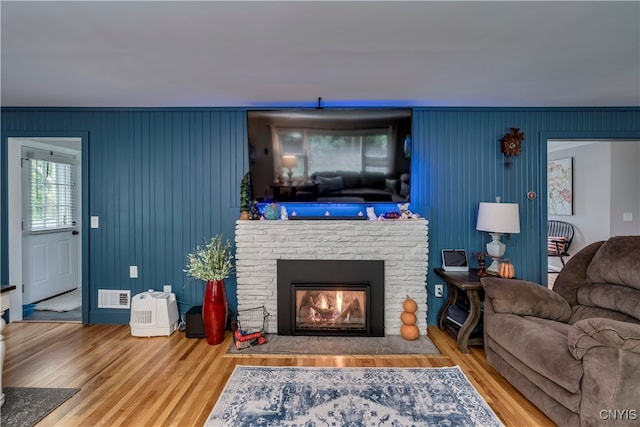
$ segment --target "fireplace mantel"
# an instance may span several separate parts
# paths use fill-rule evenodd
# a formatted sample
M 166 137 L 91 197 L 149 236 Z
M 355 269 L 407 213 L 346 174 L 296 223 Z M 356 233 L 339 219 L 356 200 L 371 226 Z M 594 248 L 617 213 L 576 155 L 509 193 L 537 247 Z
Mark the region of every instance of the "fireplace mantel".
M 418 302 L 418 325 L 422 331 L 426 331 L 426 314 L 427 304 L 426 279 L 428 268 L 428 222 L 424 219 L 407 220 L 365 221 L 333 220 L 259 221 L 240 220 L 236 222 L 236 269 L 238 310 L 264 305 L 272 317 L 268 326 L 268 333 L 277 333 L 277 259 L 340 260 L 385 260 L 385 315 L 384 322 L 386 335 L 399 335 L 401 326 L 400 315 L 402 311 L 402 302 L 408 295 Z

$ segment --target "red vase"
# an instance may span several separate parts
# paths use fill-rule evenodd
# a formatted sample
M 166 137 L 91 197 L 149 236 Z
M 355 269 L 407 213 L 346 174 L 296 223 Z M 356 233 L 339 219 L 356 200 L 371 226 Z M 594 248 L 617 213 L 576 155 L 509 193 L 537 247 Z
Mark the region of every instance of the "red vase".
M 228 313 L 228 306 L 225 287 L 224 280 L 216 280 L 212 281 L 206 281 L 205 288 L 204 298 L 202 306 L 202 314 L 204 329 L 208 344 L 213 345 L 220 344 L 224 339 Z

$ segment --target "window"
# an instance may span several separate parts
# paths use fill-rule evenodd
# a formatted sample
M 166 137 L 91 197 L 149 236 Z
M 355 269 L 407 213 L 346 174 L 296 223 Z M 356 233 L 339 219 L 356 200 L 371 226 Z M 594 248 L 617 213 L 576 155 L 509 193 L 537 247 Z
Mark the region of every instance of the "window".
M 76 179 L 76 167 L 74 159 L 59 156 L 29 152 L 22 162 L 23 178 L 23 210 L 24 214 L 23 227 L 24 231 L 46 231 L 74 227 L 76 222 L 76 193 L 75 189 Z
M 323 171 L 381 172 L 386 173 L 391 172 L 393 168 L 393 160 L 392 127 L 380 129 L 334 130 L 300 129 L 274 128 L 274 132 L 280 152 L 280 157 L 276 157 L 276 170 L 281 170 L 281 176 L 287 176 L 288 168 L 284 167 L 281 160 L 281 156 L 296 156 L 297 160 L 296 167 L 292 169 L 293 175 L 297 177 L 310 175 L 316 172 Z

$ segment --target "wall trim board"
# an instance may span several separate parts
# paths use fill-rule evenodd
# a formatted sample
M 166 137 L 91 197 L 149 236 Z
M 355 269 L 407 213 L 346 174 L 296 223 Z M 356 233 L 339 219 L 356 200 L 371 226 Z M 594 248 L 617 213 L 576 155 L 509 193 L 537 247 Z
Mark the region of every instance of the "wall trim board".
M 130 323 L 130 310 L 119 310 L 122 312 L 117 312 L 102 310 L 92 310 L 90 313 L 91 322 L 83 323 L 86 324 L 118 324 L 122 325 Z

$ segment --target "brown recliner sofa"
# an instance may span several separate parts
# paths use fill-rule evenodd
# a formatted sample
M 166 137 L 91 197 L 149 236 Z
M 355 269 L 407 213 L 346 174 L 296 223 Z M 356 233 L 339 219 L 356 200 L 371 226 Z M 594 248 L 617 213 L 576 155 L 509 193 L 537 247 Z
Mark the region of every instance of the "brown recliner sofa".
M 552 290 L 538 284 L 522 280 L 485 277 L 481 281 L 485 291 L 484 320 L 484 344 L 488 362 L 530 401 L 560 426 L 607 426 L 640 425 L 640 236 L 621 236 L 589 245 L 573 256 L 559 274 Z

